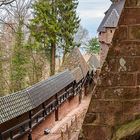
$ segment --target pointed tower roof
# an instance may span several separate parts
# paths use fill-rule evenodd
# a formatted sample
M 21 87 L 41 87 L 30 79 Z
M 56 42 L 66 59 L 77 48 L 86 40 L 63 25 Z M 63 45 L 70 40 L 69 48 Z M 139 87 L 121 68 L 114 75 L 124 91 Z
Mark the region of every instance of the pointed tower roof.
M 110 7 L 105 13 L 105 17 L 103 19 L 97 30 L 99 32 L 105 32 L 105 28 L 110 27 L 116 27 L 118 23 L 118 21 L 120 17 L 120 15 L 124 6 L 125 0 L 120 0 L 113 2 Z
M 89 59 L 87 63 L 89 65 L 91 72 L 93 70 L 94 73 L 97 69 L 98 68 L 100 68 L 100 61 L 97 56 L 98 55 L 93 54 Z
M 78 48 L 74 48 L 71 52 L 66 58 L 64 62 L 60 68 L 60 71 L 62 71 L 66 69 L 72 70 L 78 67 L 81 68 L 83 74 L 85 77 L 87 73 L 89 69 L 89 68 L 79 49 Z

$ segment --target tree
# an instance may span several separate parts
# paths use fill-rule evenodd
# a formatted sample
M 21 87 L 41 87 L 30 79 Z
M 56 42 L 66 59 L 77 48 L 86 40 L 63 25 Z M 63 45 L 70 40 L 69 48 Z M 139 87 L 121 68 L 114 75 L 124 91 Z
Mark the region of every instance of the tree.
M 78 0 L 60 0 L 59 3 L 59 14 L 60 14 L 59 18 L 59 22 L 61 27 L 61 34 L 60 32 L 61 38 L 61 46 L 63 50 L 63 63 L 65 58 L 65 57 L 67 53 L 68 53 L 77 45 L 74 40 L 75 35 L 79 27 L 80 21 L 79 17 L 77 15 L 76 11 L 78 4 Z
M 30 8 L 32 0 L 15 0 L 11 3 L 9 4 L 4 6 L 3 4 L 2 8 L 0 8 L 4 11 L 2 12 L 0 20 L 1 22 L 5 27 L 6 32 L 8 37 L 9 32 L 12 32 L 11 43 L 7 45 L 5 42 L 5 44 L 7 50 L 6 51 L 8 50 L 10 55 L 8 58 L 8 63 L 10 64 L 9 75 L 9 79 L 7 79 L 7 83 L 9 83 L 9 80 L 11 85 L 10 88 L 13 92 L 20 90 L 24 88 L 26 84 L 26 67 L 25 69 L 26 62 L 26 58 L 24 44 L 27 37 L 27 19 L 29 18 Z M 4 2 L 8 2 L 8 0 L 7 1 Z M 10 40 L 9 41 L 10 43 Z
M 22 19 L 19 19 L 19 23 L 18 28 L 16 32 L 15 41 L 15 45 L 13 49 L 12 61 L 11 74 L 11 81 L 13 92 L 19 91 L 20 90 L 24 88 L 25 84 L 26 69 L 25 67 L 26 61 L 25 54 L 25 50 L 23 44 L 23 40 L 24 40 L 23 36 L 23 32 L 22 30 L 23 26 L 23 22 Z
M 50 75 L 53 75 L 55 72 L 55 64 L 56 50 L 61 47 L 63 50 L 63 59 L 64 59 L 66 54 L 73 48 L 75 47 L 74 38 L 75 33 L 76 33 L 79 26 L 80 21 L 76 14 L 76 9 L 78 4 L 77 0 L 53 0 L 49 1 L 39 0 L 34 3 L 33 7 L 34 13 L 34 17 L 31 21 L 30 27 L 31 33 L 35 38 L 38 42 L 42 43 L 42 50 L 43 48 L 46 55 L 46 58 L 51 61 L 50 62 Z
M 55 71 L 55 60 L 56 48 L 58 41 L 58 39 L 57 34 L 61 31 L 59 31 L 60 29 L 58 24 L 57 15 L 58 17 L 57 10 L 57 0 L 53 0 L 49 1 L 39 0 L 40 1 L 36 1 L 33 6 L 34 13 L 34 17 L 31 21 L 30 28 L 32 36 L 34 36 L 37 41 L 43 44 L 41 46 L 45 53 L 47 58 L 49 58 L 50 62 L 50 75 L 54 75 Z
M 45 76 L 49 76 L 48 75 L 46 68 L 48 65 L 47 61 L 46 60 L 45 54 L 44 54 L 43 50 L 40 49 L 40 45 L 41 45 L 40 43 L 35 41 L 31 35 L 30 35 L 28 39 L 28 41 L 26 45 L 25 43 L 26 53 L 26 57 L 28 60 L 26 64 L 26 67 L 28 71 L 27 70 L 28 85 L 32 85 L 36 83 L 45 78 L 47 77 Z M 45 74 L 45 75 L 42 74 L 46 73 Z
M 81 46 L 85 46 L 85 45 L 89 39 L 89 34 L 88 30 L 81 25 L 80 25 L 76 34 L 75 35 L 74 40 L 78 47 L 79 46 L 80 47 Z
M 5 84 L 3 80 L 3 65 L 2 60 L 3 56 L 2 52 L 1 41 L 0 44 L 0 96 L 4 94 L 3 90 L 4 92 L 4 88 L 3 88 Z
M 93 53 L 99 53 L 100 49 L 100 46 L 97 38 L 95 37 L 91 39 L 90 39 L 87 44 L 86 47 L 87 52 L 92 54 Z
M 0 6 L 6 5 L 10 4 L 16 0 L 1 0 L 0 2 Z

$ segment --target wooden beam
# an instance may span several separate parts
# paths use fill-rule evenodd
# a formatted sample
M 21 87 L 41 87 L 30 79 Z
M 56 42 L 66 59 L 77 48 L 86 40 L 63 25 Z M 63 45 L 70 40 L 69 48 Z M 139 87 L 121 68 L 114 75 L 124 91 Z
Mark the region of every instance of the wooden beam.
M 3 132 L 2 131 L 2 135 L 4 135 L 10 132 L 11 131 L 13 131 L 23 125 L 29 123 L 30 120 L 29 119 L 25 121 L 9 129 Z
M 2 133 L 0 131 L 0 140 L 3 140 Z
M 58 108 L 58 94 L 55 95 L 56 103 L 55 116 L 55 121 L 58 121 L 59 120 L 59 116 L 58 111 L 59 113 Z
M 45 103 L 42 103 L 43 112 L 43 116 L 45 119 L 46 114 L 45 107 Z
M 32 113 L 33 112 L 29 111 L 29 117 L 30 121 L 29 122 L 29 126 L 30 130 L 28 134 L 28 140 L 32 140 Z

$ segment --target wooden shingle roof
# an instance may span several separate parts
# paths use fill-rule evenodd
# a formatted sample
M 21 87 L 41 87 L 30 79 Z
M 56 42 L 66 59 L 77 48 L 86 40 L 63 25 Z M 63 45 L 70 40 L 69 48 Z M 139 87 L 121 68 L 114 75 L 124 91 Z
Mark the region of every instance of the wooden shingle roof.
M 117 2 L 113 2 L 110 7 L 105 14 L 105 16 L 102 21 L 97 30 L 99 32 L 105 32 L 105 28 L 110 27 L 117 27 L 120 16 L 125 3 L 125 0 L 120 0 Z
M 26 91 L 22 91 L 22 92 L 11 94 L 12 95 L 1 97 L 0 100 L 0 124 L 7 121 L 12 119 L 26 112 L 27 112 L 33 108 L 32 103 L 27 92 Z
M 29 111 L 35 108 L 44 102 L 48 99 L 53 96 L 58 92 L 63 89 L 75 80 L 71 72 L 67 70 L 53 76 L 46 80 L 40 82 L 22 91 L 6 96 L 0 97 L 0 124 L 12 119 Z
M 76 68 L 79 67 L 81 68 L 82 72 L 82 73 L 84 76 L 85 77 L 88 72 L 89 68 L 79 49 L 78 48 L 74 48 L 66 58 L 64 62 L 60 68 L 59 72 L 60 71 L 64 71 L 62 70 L 69 69 L 71 71 Z
M 76 68 L 71 71 L 74 77 L 75 81 L 76 79 L 77 84 L 84 76 L 80 67 L 78 67 Z
M 32 101 L 34 107 L 36 107 L 54 95 L 61 90 L 74 81 L 74 78 L 70 71 L 67 70 L 51 77 L 47 80 L 36 84 L 30 88 L 27 89 L 27 90 Z
M 91 71 L 95 72 L 97 68 L 100 68 L 100 62 L 99 58 L 95 55 L 92 55 L 89 59 L 87 63 L 89 65 L 90 69 L 90 71 Z

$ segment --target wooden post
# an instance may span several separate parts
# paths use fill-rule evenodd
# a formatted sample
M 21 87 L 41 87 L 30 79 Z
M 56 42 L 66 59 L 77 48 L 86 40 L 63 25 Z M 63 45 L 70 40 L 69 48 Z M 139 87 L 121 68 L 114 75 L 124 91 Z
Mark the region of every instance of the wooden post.
M 61 129 L 61 140 L 64 140 L 64 133 Z
M 68 126 L 68 124 L 66 124 L 66 131 L 68 135 L 68 140 L 70 140 L 70 132 Z
M 58 95 L 56 93 L 55 97 L 56 101 L 55 108 L 55 121 L 58 121 L 59 120 L 59 116 L 58 111 L 59 113 L 58 108 Z
M 45 121 L 46 110 L 45 112 L 45 104 L 43 102 L 42 106 L 43 110 L 43 117 Z
M 79 95 L 79 104 L 81 104 L 82 97 L 82 93 L 80 88 Z
M 3 140 L 1 132 L 0 133 L 0 140 Z
M 29 133 L 28 138 L 28 140 L 32 140 L 32 136 L 31 133 Z
M 86 82 L 85 89 L 85 96 L 87 96 L 87 84 Z
M 75 88 L 76 82 L 73 82 L 73 97 L 75 94 Z
M 36 119 L 36 123 L 38 123 L 39 117 L 37 115 Z
M 29 111 L 29 117 L 30 121 L 29 122 L 29 126 L 30 130 L 28 136 L 28 140 L 32 140 L 32 133 L 31 135 L 32 131 L 32 119 L 31 121 L 32 117 L 32 113 L 33 112 Z
M 11 130 L 10 133 L 10 139 L 13 139 L 13 134 Z
M 89 82 L 90 77 L 89 79 L 90 75 L 89 77 L 89 71 L 86 77 L 85 88 L 85 96 L 87 96 L 89 91 L 88 92 Z

